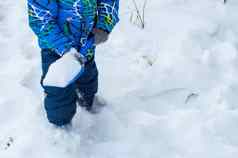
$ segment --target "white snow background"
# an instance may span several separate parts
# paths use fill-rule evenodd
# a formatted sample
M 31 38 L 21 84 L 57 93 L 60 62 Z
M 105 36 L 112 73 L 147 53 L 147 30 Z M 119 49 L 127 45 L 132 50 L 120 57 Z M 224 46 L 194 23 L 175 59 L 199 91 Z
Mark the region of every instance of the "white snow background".
M 0 158 L 238 158 L 238 152 L 238 13 L 238 0 L 228 0 L 228 5 L 223 5 L 223 0 L 149 0 L 146 11 L 146 26 L 143 31 L 130 22 L 130 17 L 133 7 L 130 0 L 121 1 L 121 22 L 115 29 L 107 43 L 98 47 L 96 54 L 96 59 L 100 73 L 100 82 L 99 95 L 107 99 L 108 105 L 99 115 L 92 115 L 79 108 L 76 116 L 73 121 L 73 129 L 66 131 L 52 127 L 47 121 L 42 103 L 43 94 L 39 83 L 41 74 L 40 51 L 36 43 L 36 39 L 29 27 L 27 21 L 26 1 L 19 1 L 5 0 L 0 3 L 0 46 L 1 50 L 0 65 Z

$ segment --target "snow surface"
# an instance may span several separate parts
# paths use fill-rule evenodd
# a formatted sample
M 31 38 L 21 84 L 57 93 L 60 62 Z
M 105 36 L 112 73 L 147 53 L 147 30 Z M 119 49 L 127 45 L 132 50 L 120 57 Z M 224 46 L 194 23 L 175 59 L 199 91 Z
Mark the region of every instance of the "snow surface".
M 63 130 L 52 127 L 47 121 L 42 103 L 43 94 L 39 84 L 41 70 L 39 49 L 36 44 L 36 39 L 27 25 L 26 1 L 16 1 L 6 0 L 0 3 L 0 45 L 1 49 L 0 64 L 1 68 L 0 79 L 0 158 L 7 158 L 92 158 L 226 158 L 238 158 L 238 68 L 238 4 L 237 0 L 228 0 L 228 5 L 223 5 L 223 0 L 149 0 L 146 13 L 146 28 L 142 30 L 131 24 L 130 20 L 132 8 L 131 1 L 121 1 L 121 22 L 116 28 L 107 44 L 98 47 L 96 58 L 100 73 L 100 84 L 99 95 L 107 99 L 108 105 L 100 114 L 94 116 L 80 109 L 73 121 L 73 129 Z

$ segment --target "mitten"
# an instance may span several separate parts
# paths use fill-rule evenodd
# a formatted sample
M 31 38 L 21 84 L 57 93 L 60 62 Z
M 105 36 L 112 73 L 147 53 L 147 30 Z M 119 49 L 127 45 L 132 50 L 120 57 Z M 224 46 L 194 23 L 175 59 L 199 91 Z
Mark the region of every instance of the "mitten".
M 109 37 L 109 33 L 101 29 L 95 28 L 94 27 L 93 33 L 95 37 L 95 44 L 98 45 L 106 42 L 107 41 Z

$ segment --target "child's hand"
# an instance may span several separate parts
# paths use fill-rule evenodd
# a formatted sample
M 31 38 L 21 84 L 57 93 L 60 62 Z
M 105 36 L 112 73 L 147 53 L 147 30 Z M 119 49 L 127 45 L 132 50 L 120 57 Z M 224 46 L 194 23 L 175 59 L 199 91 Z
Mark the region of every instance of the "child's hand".
M 109 36 L 109 33 L 101 29 L 94 28 L 93 33 L 95 36 L 95 44 L 98 45 L 104 43 L 108 40 Z

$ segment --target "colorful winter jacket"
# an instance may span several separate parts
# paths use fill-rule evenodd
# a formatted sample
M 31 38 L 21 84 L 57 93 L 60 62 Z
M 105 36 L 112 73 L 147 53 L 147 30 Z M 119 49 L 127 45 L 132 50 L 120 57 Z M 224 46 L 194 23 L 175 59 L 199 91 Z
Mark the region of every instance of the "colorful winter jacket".
M 72 47 L 76 48 L 80 53 L 87 56 L 91 56 L 94 51 L 95 47 L 94 40 L 92 33 L 93 28 L 98 28 L 108 32 L 109 34 L 113 28 L 119 20 L 118 15 L 119 4 L 119 0 L 28 0 L 28 4 L 29 22 L 30 26 L 38 38 L 39 46 L 43 49 L 50 49 L 58 54 L 62 56 L 65 52 L 69 51 Z

